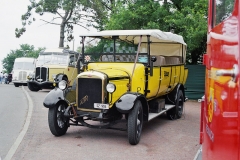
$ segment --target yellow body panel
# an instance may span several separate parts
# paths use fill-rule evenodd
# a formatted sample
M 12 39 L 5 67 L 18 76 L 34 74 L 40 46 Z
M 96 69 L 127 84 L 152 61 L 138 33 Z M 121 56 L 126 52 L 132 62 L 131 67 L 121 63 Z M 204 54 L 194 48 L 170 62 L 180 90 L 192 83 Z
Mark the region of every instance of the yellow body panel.
M 146 97 L 148 98 L 153 97 L 155 97 L 158 93 L 160 86 L 161 81 L 159 80 L 161 79 L 160 74 L 160 67 L 153 67 L 153 76 L 149 76 L 148 79 L 148 89 L 150 92 L 148 93 Z
M 116 80 L 110 80 L 110 82 L 115 84 L 117 89 L 113 94 L 111 104 L 115 102 L 125 93 L 128 91 L 134 92 L 138 92 L 144 95 L 146 87 L 148 91 L 146 98 L 152 98 L 165 95 L 166 94 L 173 90 L 178 83 L 185 84 L 188 70 L 184 68 L 184 64 L 178 65 L 169 65 L 158 67 L 153 67 L 153 76 L 148 75 L 146 79 L 145 72 L 145 66 L 142 64 L 136 64 L 133 74 L 134 63 L 112 63 L 106 62 L 108 63 L 88 63 L 88 71 L 94 70 L 95 71 L 99 71 L 105 73 L 110 79 L 114 79 L 114 77 L 130 77 L 130 79 L 124 78 Z M 130 82 L 130 89 L 128 87 Z M 109 93 L 109 98 L 111 95 Z
M 60 73 L 66 74 L 68 78 L 68 79 L 70 82 L 70 86 L 72 86 L 75 78 L 77 77 L 77 68 L 71 66 L 55 65 L 44 65 L 49 68 L 49 81 L 52 82 L 54 81 L 53 77 Z
M 144 94 L 145 78 L 145 68 L 143 64 L 136 64 L 134 72 L 134 76 L 132 76 L 133 66 L 134 68 L 134 63 L 90 63 L 88 66 L 88 70 L 97 70 L 105 73 L 108 74 L 109 78 L 111 78 L 117 76 L 117 75 L 122 76 L 129 76 L 131 80 L 132 83 L 130 85 L 132 93 L 133 92 L 137 92 Z
M 111 106 L 109 107 L 112 107 L 112 104 L 118 100 L 122 95 L 128 91 L 128 87 L 127 86 L 129 82 L 129 80 L 125 79 L 121 80 L 116 80 L 110 81 L 110 82 L 115 84 L 116 86 L 116 91 L 114 93 L 110 94 L 109 93 L 110 100 L 112 100 L 110 104 Z

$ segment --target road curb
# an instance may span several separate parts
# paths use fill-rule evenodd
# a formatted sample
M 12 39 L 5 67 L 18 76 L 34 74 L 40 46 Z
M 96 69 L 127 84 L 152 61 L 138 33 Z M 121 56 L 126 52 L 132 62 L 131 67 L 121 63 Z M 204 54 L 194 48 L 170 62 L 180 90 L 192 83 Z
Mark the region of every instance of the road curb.
M 28 101 L 28 111 L 24 126 L 22 130 L 19 134 L 13 145 L 12 145 L 5 158 L 3 159 L 6 160 L 11 160 L 11 159 L 15 153 L 18 147 L 23 139 L 23 138 L 25 135 L 28 129 L 32 115 L 33 107 L 33 103 L 31 98 L 27 92 L 22 85 L 22 89 L 26 96 Z

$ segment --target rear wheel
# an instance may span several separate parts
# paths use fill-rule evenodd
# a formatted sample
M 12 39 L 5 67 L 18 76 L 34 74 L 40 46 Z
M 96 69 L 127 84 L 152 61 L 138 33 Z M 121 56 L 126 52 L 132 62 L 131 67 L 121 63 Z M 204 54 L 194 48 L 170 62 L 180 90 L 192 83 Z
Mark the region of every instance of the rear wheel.
M 34 85 L 35 84 L 27 83 L 27 85 L 30 91 L 36 91 L 36 92 L 40 90 L 39 87 L 38 87 Z
M 133 109 L 128 115 L 128 139 L 130 144 L 135 145 L 139 143 L 141 135 L 143 122 L 143 111 L 141 102 L 139 100 L 135 102 Z
M 184 104 L 184 98 L 183 93 L 180 89 L 178 93 L 178 98 L 176 104 L 176 118 L 178 118 L 178 119 L 182 117 Z
M 177 99 L 175 103 L 175 107 L 171 109 L 168 111 L 167 112 L 167 116 L 170 120 L 177 119 L 181 118 L 181 117 L 183 113 L 184 102 L 184 98 L 182 90 L 179 90 L 177 94 Z
M 58 104 L 57 106 L 49 109 L 48 116 L 48 121 L 50 130 L 53 135 L 57 136 L 61 136 L 65 134 L 68 128 L 69 124 L 69 118 L 64 117 L 64 113 L 67 107 L 63 104 Z

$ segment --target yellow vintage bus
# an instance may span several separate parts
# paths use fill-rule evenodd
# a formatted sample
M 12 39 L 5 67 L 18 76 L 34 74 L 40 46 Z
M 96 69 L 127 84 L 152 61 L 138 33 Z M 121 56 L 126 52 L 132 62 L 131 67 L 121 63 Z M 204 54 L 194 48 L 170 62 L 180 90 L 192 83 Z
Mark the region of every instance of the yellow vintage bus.
M 155 118 L 162 114 L 166 113 L 169 119 L 176 119 L 181 118 L 186 98 L 184 85 L 187 79 L 188 71 L 185 65 L 186 55 L 186 44 L 181 36 L 169 32 L 165 32 L 158 30 L 113 30 L 109 31 L 92 32 L 80 35 L 82 38 L 82 58 L 81 73 L 76 76 L 74 85 L 70 88 L 64 79 L 58 78 L 55 89 L 48 93 L 43 103 L 45 107 L 49 108 L 49 128 L 53 135 L 58 136 L 64 135 L 70 125 L 77 125 L 86 126 L 92 128 L 111 128 L 127 131 L 129 143 L 135 145 L 139 143 L 142 130 L 142 124 Z M 127 123 L 126 128 L 115 128 L 114 125 L 123 120 Z M 97 121 L 97 123 L 92 123 L 88 121 Z
M 54 79 L 55 79 L 57 75 L 61 75 L 68 83 L 71 86 L 79 71 L 77 71 L 77 61 L 81 59 L 78 58 L 80 54 L 77 52 L 73 51 L 63 48 L 57 48 L 55 49 L 47 49 L 40 52 L 36 62 L 36 67 L 34 72 L 30 74 L 29 73 L 28 79 L 29 79 L 27 83 L 29 90 L 34 91 L 38 91 L 42 89 L 50 89 L 54 88 Z

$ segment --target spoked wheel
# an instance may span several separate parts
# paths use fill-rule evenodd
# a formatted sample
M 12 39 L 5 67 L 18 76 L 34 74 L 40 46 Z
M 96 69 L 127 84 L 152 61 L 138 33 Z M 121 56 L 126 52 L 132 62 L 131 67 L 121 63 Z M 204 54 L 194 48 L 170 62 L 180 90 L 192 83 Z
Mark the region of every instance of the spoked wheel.
M 167 116 L 170 120 L 182 118 L 181 117 L 183 113 L 184 102 L 184 98 L 183 93 L 180 89 L 178 92 L 177 99 L 175 105 L 176 106 L 168 111 L 167 112 Z
M 69 118 L 64 117 L 64 113 L 67 107 L 63 104 L 58 104 L 57 106 L 49 109 L 48 116 L 48 121 L 50 130 L 53 135 L 57 136 L 61 136 L 65 134 L 68 128 L 69 124 Z
M 141 102 L 139 100 L 135 102 L 133 110 L 129 113 L 128 118 L 128 136 L 129 142 L 131 145 L 135 145 L 139 143 L 141 135 L 143 122 L 143 111 Z

